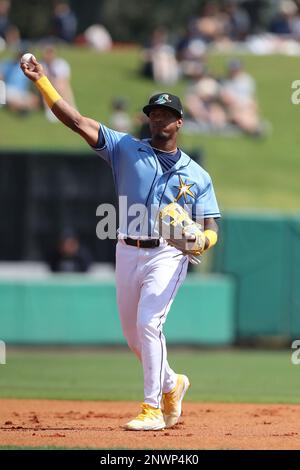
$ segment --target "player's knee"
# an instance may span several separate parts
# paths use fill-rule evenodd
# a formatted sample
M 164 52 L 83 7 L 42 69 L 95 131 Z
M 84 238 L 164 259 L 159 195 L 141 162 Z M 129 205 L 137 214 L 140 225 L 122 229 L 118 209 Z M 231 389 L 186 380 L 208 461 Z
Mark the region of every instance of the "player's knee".
M 132 331 L 132 329 L 130 328 L 123 327 L 122 330 L 123 330 L 123 334 L 127 342 L 128 346 L 131 350 L 135 354 L 139 357 L 140 357 L 140 350 L 139 343 L 140 345 L 137 335 L 137 333 Z
M 138 320 L 137 325 L 137 331 L 140 338 L 145 337 L 145 333 L 147 336 L 151 336 L 155 337 L 157 336 L 159 332 L 159 328 L 158 327 L 157 322 L 155 322 L 145 318 L 142 318 Z
M 133 353 L 140 359 L 141 357 L 141 351 L 139 346 L 139 342 L 140 341 L 129 338 L 127 338 L 127 342 L 128 346 Z

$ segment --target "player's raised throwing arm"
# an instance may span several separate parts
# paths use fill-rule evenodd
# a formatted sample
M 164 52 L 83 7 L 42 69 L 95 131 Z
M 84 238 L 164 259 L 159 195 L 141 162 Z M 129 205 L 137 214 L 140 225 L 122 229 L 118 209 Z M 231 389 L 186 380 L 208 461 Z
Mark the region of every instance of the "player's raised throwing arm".
M 96 146 L 98 141 L 99 127 L 99 123 L 92 119 L 83 116 L 74 108 L 67 103 L 58 93 L 45 75 L 43 69 L 42 65 L 38 63 L 34 56 L 31 56 L 30 60 L 22 62 L 22 58 L 21 61 L 20 66 L 23 72 L 29 79 L 33 81 L 47 103 L 49 107 L 58 119 L 64 124 L 75 132 L 79 134 L 91 145 Z

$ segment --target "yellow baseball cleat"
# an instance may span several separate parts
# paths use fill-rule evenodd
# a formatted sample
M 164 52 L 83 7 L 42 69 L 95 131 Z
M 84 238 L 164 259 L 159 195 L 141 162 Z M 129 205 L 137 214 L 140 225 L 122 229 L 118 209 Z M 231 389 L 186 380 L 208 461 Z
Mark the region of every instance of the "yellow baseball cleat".
M 190 386 L 190 383 L 188 379 L 185 375 L 177 375 L 177 383 L 174 389 L 167 393 L 163 394 L 162 405 L 164 419 L 166 424 L 166 428 L 172 427 L 177 423 L 182 412 L 182 401 L 186 392 Z
M 161 410 L 153 407 L 145 403 L 141 404 L 142 412 L 135 418 L 129 422 L 124 426 L 125 429 L 130 430 L 138 431 L 159 430 L 164 429 L 166 426 L 163 415 Z

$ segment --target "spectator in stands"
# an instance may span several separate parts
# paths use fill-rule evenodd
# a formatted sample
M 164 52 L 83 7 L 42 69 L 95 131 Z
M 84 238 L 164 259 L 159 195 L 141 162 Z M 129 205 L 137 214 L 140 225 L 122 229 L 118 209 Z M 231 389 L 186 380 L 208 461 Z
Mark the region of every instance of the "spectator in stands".
M 291 15 L 289 19 L 289 26 L 292 38 L 297 41 L 300 42 L 300 2 L 298 2 L 296 7 Z
M 0 0 L 0 45 L 3 49 L 7 48 L 15 52 L 21 49 L 21 48 L 25 48 L 25 43 L 21 40 L 21 36 L 19 28 L 11 22 L 9 18 L 9 14 L 11 3 L 9 0 Z
M 71 105 L 76 108 L 75 102 L 74 95 L 70 82 L 71 71 L 70 66 L 66 60 L 57 56 L 56 49 L 52 44 L 47 44 L 44 48 L 42 52 L 42 61 L 41 61 L 45 71 L 45 73 L 63 98 Z M 48 119 L 53 122 L 59 122 L 46 104 L 45 106 L 45 112 Z
M 185 106 L 187 115 L 185 121 L 185 126 L 186 130 L 196 132 L 218 132 L 225 129 L 227 121 L 226 112 L 220 99 L 219 93 L 220 91 L 220 86 L 216 78 L 209 74 L 205 67 L 199 65 L 198 72 L 198 76 L 191 87 L 187 91 L 185 98 Z
M 68 3 L 64 1 L 58 1 L 55 5 L 54 9 L 53 18 L 53 23 L 54 35 L 61 40 L 70 43 L 74 41 L 76 35 L 77 27 L 77 19 L 74 13 L 71 9 Z
M 11 25 L 11 23 L 9 19 L 9 12 L 11 4 L 12 3 L 8 0 L 0 0 L 0 35 L 4 40 L 6 37 L 6 33 L 8 29 Z
M 207 47 L 205 42 L 198 34 L 197 30 L 195 30 L 193 23 L 190 23 L 187 28 L 186 32 L 184 36 L 179 42 L 177 46 L 177 58 L 181 73 L 184 76 L 193 79 L 197 79 L 198 71 L 198 67 L 202 65 L 205 61 L 205 56 Z
M 245 40 L 250 31 L 250 19 L 249 15 L 245 9 L 241 8 L 238 4 L 237 0 L 225 0 L 223 12 L 226 16 L 225 29 L 225 33 L 231 40 L 236 41 L 241 41 Z
M 48 256 L 47 261 L 52 272 L 87 272 L 90 268 L 92 261 L 91 255 L 88 249 L 80 243 L 79 239 L 72 229 L 64 229 L 56 250 Z
M 22 49 L 25 50 L 26 46 L 25 42 L 21 39 L 21 36 L 20 31 L 18 27 L 14 25 L 11 25 L 7 28 L 5 37 L 6 43 L 6 47 L 12 51 L 18 51 Z
M 299 14 L 296 18 L 295 17 L 291 23 L 291 32 L 293 39 L 299 43 L 300 41 L 300 16 Z
M 223 14 L 220 7 L 216 1 L 207 1 L 202 8 L 200 15 L 192 19 L 190 23 L 189 27 L 193 32 L 193 36 L 200 38 L 207 44 L 214 42 L 224 35 L 225 28 L 226 22 L 226 15 Z
M 128 104 L 126 100 L 121 97 L 117 97 L 112 102 L 112 112 L 110 118 L 110 127 L 120 132 L 130 133 L 132 125 L 130 117 L 127 110 Z
M 156 82 L 170 85 L 175 83 L 179 77 L 179 70 L 175 54 L 175 50 L 168 40 L 168 32 L 163 28 L 156 28 L 153 33 L 150 43 L 144 50 L 143 65 L 143 75 L 150 77 Z
M 292 34 L 291 26 L 291 22 L 293 18 L 297 15 L 298 9 L 295 3 L 291 0 L 281 0 L 279 7 L 279 11 L 276 15 L 271 22 L 270 27 L 270 32 L 279 35 L 284 36 L 288 36 Z
M 15 58 L 10 60 L 6 60 L 0 63 L 0 79 L 5 83 L 5 99 L 7 107 L 12 111 L 24 115 L 31 111 L 37 110 L 39 107 L 39 97 L 31 91 L 30 84 L 20 69 L 19 65 L 20 59 L 24 52 L 23 50 L 17 54 Z
M 99 52 L 107 51 L 111 49 L 113 45 L 112 37 L 108 31 L 103 25 L 97 24 L 93 24 L 86 29 L 84 33 L 81 37 L 83 39 L 83 43 L 88 45 L 92 48 Z
M 261 133 L 261 128 L 258 110 L 258 106 L 256 101 L 255 94 L 256 87 L 254 79 L 245 71 L 243 65 L 239 60 L 236 59 L 229 62 L 227 76 L 222 83 L 220 94 L 223 103 L 227 110 L 229 122 L 235 125 L 243 131 L 251 135 L 257 135 Z
M 266 123 L 262 123 L 260 119 L 258 107 L 255 95 L 256 88 L 254 79 L 245 71 L 241 62 L 235 59 L 230 61 L 228 65 L 227 75 L 225 79 L 220 80 L 208 73 L 205 68 L 199 68 L 198 78 L 187 91 L 185 99 L 185 105 L 186 111 L 185 128 L 187 132 L 195 132 L 233 134 L 240 131 L 252 136 L 260 136 L 267 130 Z

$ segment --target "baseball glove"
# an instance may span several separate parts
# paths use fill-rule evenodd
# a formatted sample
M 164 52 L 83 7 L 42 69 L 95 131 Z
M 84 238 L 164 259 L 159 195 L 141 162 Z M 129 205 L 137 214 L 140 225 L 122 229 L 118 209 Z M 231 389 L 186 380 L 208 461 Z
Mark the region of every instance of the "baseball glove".
M 180 250 L 183 254 L 197 257 L 203 253 L 205 245 L 205 236 L 201 225 L 193 221 L 185 210 L 177 203 L 172 202 L 159 211 L 160 231 L 161 236 L 171 245 Z

